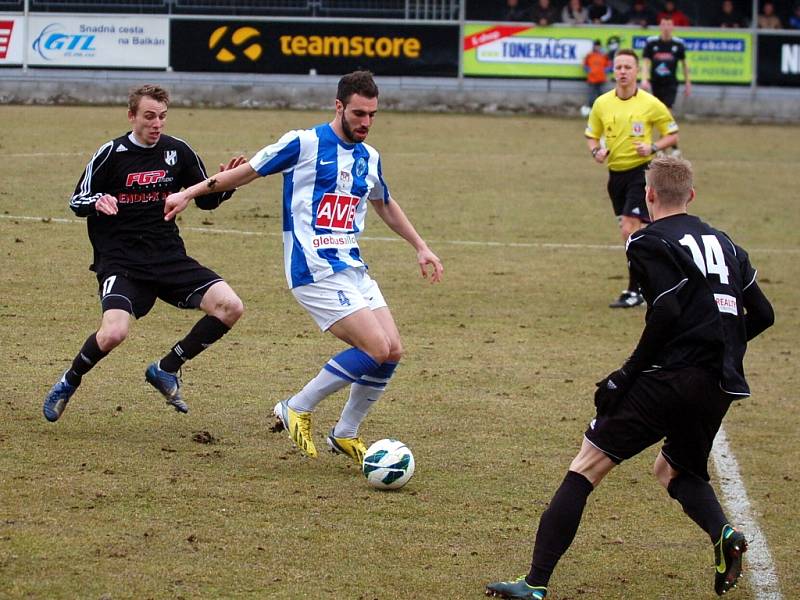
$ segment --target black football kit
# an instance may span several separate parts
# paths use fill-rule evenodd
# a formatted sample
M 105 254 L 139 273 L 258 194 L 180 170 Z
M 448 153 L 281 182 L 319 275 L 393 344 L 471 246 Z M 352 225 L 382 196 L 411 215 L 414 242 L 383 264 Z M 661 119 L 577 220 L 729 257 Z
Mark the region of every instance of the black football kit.
M 126 310 L 139 317 L 148 312 L 157 297 L 179 307 L 196 307 L 205 290 L 221 278 L 215 273 L 188 257 L 176 223 L 164 220 L 164 204 L 168 195 L 206 179 L 207 175 L 201 159 L 187 143 L 177 138 L 162 134 L 158 142 L 151 147 L 140 146 L 130 132 L 101 146 L 88 164 L 77 185 L 69 206 L 79 216 L 87 218 L 88 232 L 94 254 L 91 269 L 97 272 L 104 309 L 115 308 Z M 196 199 L 197 206 L 203 209 L 213 209 L 231 196 L 232 192 L 207 194 Z M 118 214 L 106 215 L 96 211 L 95 204 L 105 193 L 117 199 Z
M 651 69 L 650 78 L 653 94 L 670 109 L 674 103 L 678 87 L 677 72 L 678 61 L 686 60 L 686 50 L 684 42 L 678 38 L 673 38 L 665 41 L 658 36 L 653 36 L 647 39 L 642 56 L 651 61 Z
M 742 363 L 748 341 L 772 324 L 772 308 L 756 283 L 756 270 L 751 266 L 747 253 L 724 234 L 691 215 L 679 214 L 657 220 L 631 236 L 627 245 L 627 255 L 648 305 L 646 324 L 638 345 L 622 370 L 630 385 L 616 406 L 601 411 L 586 433 L 587 439 L 618 463 L 666 437 L 662 453 L 675 469 L 692 473 L 708 481 L 707 462 L 713 440 L 732 400 L 750 395 Z

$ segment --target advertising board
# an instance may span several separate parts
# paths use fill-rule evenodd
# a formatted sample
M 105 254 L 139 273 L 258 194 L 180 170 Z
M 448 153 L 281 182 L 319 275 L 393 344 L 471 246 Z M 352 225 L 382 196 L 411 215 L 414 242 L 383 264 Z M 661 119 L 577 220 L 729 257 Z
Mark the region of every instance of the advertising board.
M 118 15 L 98 16 L 83 16 L 50 14 L 30 16 L 27 55 L 28 64 L 34 66 L 78 67 L 82 68 L 101 67 L 164 69 L 168 66 L 169 48 L 169 21 L 167 17 Z

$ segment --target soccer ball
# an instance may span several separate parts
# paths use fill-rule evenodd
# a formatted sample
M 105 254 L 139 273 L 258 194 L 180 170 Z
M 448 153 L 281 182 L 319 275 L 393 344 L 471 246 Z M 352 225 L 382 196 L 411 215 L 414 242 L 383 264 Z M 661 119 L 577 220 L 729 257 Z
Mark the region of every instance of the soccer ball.
M 392 439 L 381 439 L 372 444 L 367 450 L 362 465 L 362 472 L 371 486 L 378 489 L 397 489 L 405 485 L 413 475 L 415 468 L 415 460 L 409 448 L 402 442 Z
M 580 113 L 582 117 L 588 117 L 591 111 L 591 106 L 590 108 L 588 105 L 584 105 L 580 107 Z

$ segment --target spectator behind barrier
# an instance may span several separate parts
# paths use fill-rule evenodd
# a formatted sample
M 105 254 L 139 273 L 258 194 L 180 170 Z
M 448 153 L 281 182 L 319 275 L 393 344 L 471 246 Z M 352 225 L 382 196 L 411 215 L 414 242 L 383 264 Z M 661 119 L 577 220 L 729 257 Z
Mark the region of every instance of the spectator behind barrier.
M 721 5 L 720 14 L 718 19 L 717 26 L 723 28 L 742 28 L 747 27 L 747 21 L 734 5 L 732 0 L 723 0 Z
M 592 4 L 588 8 L 589 21 L 594 24 L 608 24 L 613 22 L 614 13 L 610 6 L 607 6 L 605 0 L 592 0 Z
M 581 107 L 581 113 L 584 117 L 588 116 L 595 100 L 606 91 L 607 74 L 612 71 L 612 62 L 602 48 L 602 41 L 598 39 L 594 41 L 592 50 L 584 59 L 583 66 L 586 73 L 587 91 L 587 101 L 585 105 Z
M 526 0 L 506 0 L 506 5 L 501 15 L 501 20 L 506 21 L 530 21 L 531 17 L 531 9 Z
M 556 8 L 552 6 L 550 0 L 538 0 L 533 6 L 531 19 L 536 25 L 543 26 L 547 26 L 558 22 L 558 12 Z
M 794 29 L 800 30 L 800 2 L 795 6 L 793 14 L 789 18 L 788 22 L 789 28 Z
M 690 21 L 686 14 L 676 7 L 675 2 L 671 0 L 667 0 L 664 5 L 664 10 L 657 14 L 657 22 L 659 23 L 664 19 L 670 19 L 675 27 L 686 27 L 691 25 Z
M 775 13 L 774 3 L 768 0 L 763 3 L 762 10 L 757 19 L 757 26 L 761 29 L 783 29 L 783 25 L 779 17 Z
M 582 5 L 581 0 L 569 0 L 562 10 L 561 17 L 561 22 L 570 25 L 581 25 L 589 23 L 588 12 L 587 8 Z
M 633 5 L 629 11 L 625 14 L 625 22 L 630 25 L 636 25 L 645 28 L 651 25 L 655 24 L 655 16 L 647 6 L 645 0 L 634 0 Z

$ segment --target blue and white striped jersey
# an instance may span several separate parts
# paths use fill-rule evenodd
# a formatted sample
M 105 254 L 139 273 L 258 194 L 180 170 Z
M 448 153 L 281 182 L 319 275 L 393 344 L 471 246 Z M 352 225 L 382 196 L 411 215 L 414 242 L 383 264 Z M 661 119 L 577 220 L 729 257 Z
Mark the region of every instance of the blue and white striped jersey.
M 289 131 L 273 144 L 262 148 L 250 161 L 250 165 L 262 176 L 283 172 L 283 230 L 285 273 L 290 288 L 315 282 L 347 268 L 365 267 L 358 245 L 358 237 L 364 231 L 368 200 L 390 201 L 389 190 L 383 179 L 380 157 L 377 151 L 366 143 L 350 144 L 340 140 L 328 123 L 306 130 Z

